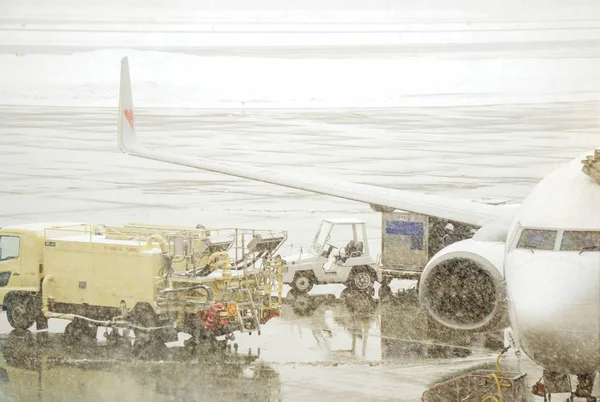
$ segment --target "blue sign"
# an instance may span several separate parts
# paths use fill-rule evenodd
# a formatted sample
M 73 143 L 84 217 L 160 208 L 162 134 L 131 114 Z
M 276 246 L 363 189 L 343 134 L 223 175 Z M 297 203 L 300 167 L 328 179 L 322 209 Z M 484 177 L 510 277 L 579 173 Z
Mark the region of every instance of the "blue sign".
M 413 236 L 422 237 L 424 234 L 424 227 L 422 222 L 395 221 L 386 220 L 386 234 Z
M 424 227 L 422 222 L 394 221 L 386 220 L 386 234 L 398 235 L 405 236 L 411 236 L 411 242 L 410 249 L 413 250 L 423 250 L 423 245 Z

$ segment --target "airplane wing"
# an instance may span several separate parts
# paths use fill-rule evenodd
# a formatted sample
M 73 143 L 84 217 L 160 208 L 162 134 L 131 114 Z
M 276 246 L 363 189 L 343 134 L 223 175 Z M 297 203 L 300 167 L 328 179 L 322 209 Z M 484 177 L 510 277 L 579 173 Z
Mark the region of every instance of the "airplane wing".
M 478 202 L 394 189 L 343 181 L 322 177 L 307 176 L 264 168 L 259 168 L 237 163 L 228 163 L 211 159 L 180 155 L 171 152 L 151 150 L 141 145 L 137 140 L 136 135 L 128 59 L 124 57 L 121 64 L 121 74 L 118 127 L 119 146 L 122 152 L 136 156 L 253 180 L 370 204 L 375 209 L 384 207 L 417 213 L 481 226 L 493 221 L 510 219 L 517 211 L 517 205 L 491 205 Z

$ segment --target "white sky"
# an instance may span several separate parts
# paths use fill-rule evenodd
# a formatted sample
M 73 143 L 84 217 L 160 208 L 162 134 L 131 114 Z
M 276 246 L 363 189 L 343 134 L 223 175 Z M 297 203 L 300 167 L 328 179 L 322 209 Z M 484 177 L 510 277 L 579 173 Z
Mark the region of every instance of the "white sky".
M 422 0 L 312 0 L 292 1 L 270 0 L 180 0 L 176 1 L 160 0 L 88 0 L 84 1 L 70 0 L 57 0 L 50 3 L 42 0 L 0 0 L 0 17 L 60 16 L 64 17 L 94 14 L 99 17 L 128 18 L 132 20 L 161 18 L 155 11 L 162 8 L 165 17 L 179 16 L 183 18 L 197 17 L 202 18 L 205 13 L 220 13 L 225 17 L 240 18 L 244 15 L 260 18 L 268 18 L 276 14 L 280 20 L 282 14 L 288 18 L 362 19 L 395 20 L 418 17 L 424 19 L 450 19 L 460 17 L 503 19 L 540 19 L 551 18 L 562 19 L 599 17 L 600 7 L 596 0 Z

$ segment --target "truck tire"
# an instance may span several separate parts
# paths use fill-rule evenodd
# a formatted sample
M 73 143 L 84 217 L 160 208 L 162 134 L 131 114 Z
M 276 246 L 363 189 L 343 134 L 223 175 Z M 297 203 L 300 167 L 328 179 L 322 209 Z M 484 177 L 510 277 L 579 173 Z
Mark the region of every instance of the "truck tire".
M 354 269 L 351 275 L 350 279 L 350 283 L 351 287 L 357 290 L 366 292 L 372 290 L 375 282 L 371 272 L 368 268 L 363 267 L 359 267 Z
M 298 292 L 307 293 L 313 288 L 314 282 L 312 275 L 305 272 L 297 272 L 295 275 L 293 280 L 291 284 L 292 288 Z
M 7 295 L 7 300 L 5 304 L 6 308 L 8 322 L 15 330 L 26 330 L 32 326 L 36 318 L 35 303 L 34 298 L 27 295 L 14 294 L 12 295 Z

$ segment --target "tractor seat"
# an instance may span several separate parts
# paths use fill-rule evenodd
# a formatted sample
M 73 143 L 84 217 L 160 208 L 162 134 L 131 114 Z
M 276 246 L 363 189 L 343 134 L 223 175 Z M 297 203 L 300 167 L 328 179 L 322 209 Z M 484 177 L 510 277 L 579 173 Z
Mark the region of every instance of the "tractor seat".
M 354 250 L 351 254 L 351 257 L 359 257 L 363 254 L 364 246 L 363 242 L 361 241 L 358 242 L 357 241 Z
M 346 256 L 350 256 L 356 249 L 356 244 L 354 240 L 351 240 L 345 247 L 344 249 L 345 253 Z

